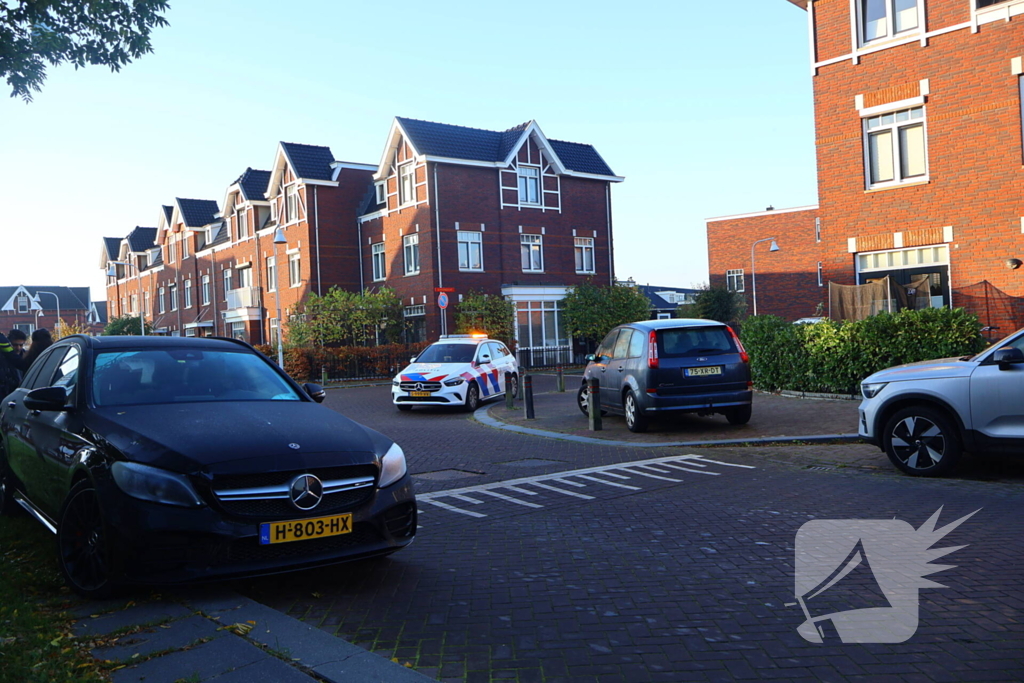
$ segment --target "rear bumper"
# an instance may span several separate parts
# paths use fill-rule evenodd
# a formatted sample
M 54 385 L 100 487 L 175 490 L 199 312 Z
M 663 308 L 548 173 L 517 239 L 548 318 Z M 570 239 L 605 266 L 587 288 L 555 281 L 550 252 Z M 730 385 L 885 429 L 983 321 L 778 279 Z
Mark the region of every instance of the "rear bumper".
M 711 411 L 745 405 L 750 405 L 752 401 L 752 389 L 727 392 L 720 392 L 674 396 L 661 396 L 657 394 L 645 394 L 641 408 L 644 413 L 688 412 Z

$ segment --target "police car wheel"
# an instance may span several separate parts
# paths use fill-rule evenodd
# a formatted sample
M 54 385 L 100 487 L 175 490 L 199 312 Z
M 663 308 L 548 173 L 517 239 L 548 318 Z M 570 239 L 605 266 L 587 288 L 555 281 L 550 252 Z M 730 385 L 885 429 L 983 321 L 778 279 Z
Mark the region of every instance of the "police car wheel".
M 467 412 L 473 412 L 478 408 L 480 403 L 479 396 L 479 390 L 475 383 L 471 383 L 467 391 L 467 395 L 464 407 Z

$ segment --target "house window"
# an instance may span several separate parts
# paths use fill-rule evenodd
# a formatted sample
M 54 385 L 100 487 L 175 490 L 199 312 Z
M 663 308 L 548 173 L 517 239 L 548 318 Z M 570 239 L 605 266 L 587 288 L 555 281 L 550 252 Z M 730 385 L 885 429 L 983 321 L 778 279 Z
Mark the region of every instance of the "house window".
M 1021 129 L 1022 139 L 1024 139 L 1024 75 L 1018 76 L 1019 86 L 1019 98 L 1021 121 Z M 1022 155 L 1024 155 L 1024 145 L 1022 145 Z
M 923 106 L 866 118 L 864 124 L 868 187 L 890 184 L 897 184 L 924 177 L 927 173 L 926 142 Z
M 176 247 L 175 243 L 172 237 L 169 241 L 167 245 L 167 253 L 168 257 L 167 262 L 170 263 L 174 263 L 176 258 Z M 119 278 L 124 276 L 119 273 Z
M 372 244 L 371 251 L 372 265 L 373 281 L 380 281 L 386 279 L 385 242 Z
M 239 280 L 238 284 L 239 288 L 248 288 L 252 287 L 252 281 L 253 281 L 251 265 L 247 264 L 237 268 L 239 276 L 238 279 Z
M 919 0 L 859 0 L 858 6 L 861 40 L 862 44 L 875 40 L 898 35 L 919 28 Z
M 168 288 L 168 294 L 170 302 L 170 310 L 175 312 L 178 308 L 177 295 L 177 285 L 170 285 Z
M 821 221 L 820 217 L 815 217 L 815 236 L 816 242 L 821 242 Z
M 977 0 L 977 9 L 981 9 L 990 6 L 1002 3 L 1003 2 L 1007 2 L 1010 0 Z
M 525 272 L 542 272 L 544 268 L 543 265 L 543 236 L 535 234 L 521 234 L 521 250 L 522 270 Z
M 418 274 L 420 270 L 419 245 L 419 234 L 411 234 L 403 237 L 403 248 L 405 275 L 413 275 Z
M 278 345 L 279 322 L 277 318 L 271 318 L 269 322 L 270 322 L 270 344 L 275 347 Z
M 399 194 L 400 205 L 414 203 L 416 199 L 415 188 L 415 168 L 411 162 L 400 167 L 399 172 L 400 177 Z
M 164 287 L 160 287 L 158 291 L 158 312 L 163 315 L 166 311 L 166 292 Z
M 148 290 L 144 292 L 143 307 L 143 315 L 149 315 L 151 310 L 150 305 L 150 293 Z
M 575 264 L 576 273 L 594 273 L 594 238 L 574 238 Z
M 482 258 L 482 232 L 458 231 L 457 236 L 459 264 L 460 270 L 479 271 L 483 271 Z
M 183 233 L 181 239 L 181 250 L 182 260 L 189 258 L 189 238 Z
M 234 322 L 230 324 L 230 336 L 235 339 L 247 341 L 246 327 L 244 322 Z
M 405 335 L 406 339 L 406 343 L 411 344 L 420 343 L 426 341 L 426 330 L 425 307 L 423 304 L 404 307 L 404 317 L 406 325 Z
M 745 292 L 744 269 L 734 269 L 732 270 L 727 270 L 726 276 L 727 280 L 726 286 L 728 291 L 735 292 Z
M 237 239 L 240 240 L 248 237 L 248 227 L 247 216 L 244 210 L 240 209 L 235 213 L 236 231 Z
M 185 280 L 183 293 L 184 297 L 183 308 L 192 308 L 192 282 L 189 278 L 189 280 Z
M 285 212 L 286 210 L 285 223 L 298 220 L 298 199 L 297 186 L 293 185 L 286 188 L 286 201 Z
M 817 283 L 819 287 L 823 286 L 823 282 L 822 263 L 818 261 L 817 266 Z
M 300 254 L 296 252 L 288 255 L 289 283 L 291 287 L 298 287 L 301 283 Z
M 130 297 L 130 312 L 134 315 L 138 315 L 138 303 L 137 294 L 131 294 Z
M 375 184 L 376 199 L 377 204 L 382 204 L 386 202 L 387 196 L 387 185 L 386 181 L 382 181 Z
M 28 312 L 29 308 L 29 300 L 27 296 L 22 295 L 18 297 L 17 302 L 17 309 L 19 313 L 24 313 Z
M 266 258 L 266 267 L 267 287 L 268 291 L 276 291 L 277 287 L 276 260 L 275 256 Z
M 34 324 L 28 323 L 19 323 L 13 325 L 13 328 L 21 331 L 30 336 L 35 329 Z
M 223 278 L 224 300 L 227 301 L 227 292 L 232 289 L 232 268 L 228 268 L 223 271 Z
M 520 204 L 540 204 L 540 197 L 541 193 L 540 189 L 540 168 L 532 166 L 519 166 L 518 171 L 519 193 L 519 200 Z
M 201 297 L 202 305 L 210 305 L 210 275 L 203 275 L 201 279 Z

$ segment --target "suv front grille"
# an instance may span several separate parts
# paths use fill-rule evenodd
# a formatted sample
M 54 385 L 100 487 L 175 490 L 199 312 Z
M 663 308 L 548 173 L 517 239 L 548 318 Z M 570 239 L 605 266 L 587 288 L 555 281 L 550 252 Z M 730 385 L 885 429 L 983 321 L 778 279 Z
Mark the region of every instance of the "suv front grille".
M 403 391 L 426 391 L 435 392 L 440 390 L 442 386 L 440 382 L 428 382 L 402 381 L 399 388 Z

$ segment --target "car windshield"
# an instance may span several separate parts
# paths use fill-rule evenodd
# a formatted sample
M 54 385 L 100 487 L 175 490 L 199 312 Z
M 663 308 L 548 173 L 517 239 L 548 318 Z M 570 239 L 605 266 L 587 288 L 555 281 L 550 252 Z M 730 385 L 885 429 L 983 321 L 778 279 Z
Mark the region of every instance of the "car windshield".
M 430 346 L 415 360 L 419 363 L 468 363 L 473 360 L 476 349 L 476 344 L 442 343 L 438 343 Z
M 714 355 L 728 353 L 734 353 L 736 349 L 731 336 L 724 327 L 697 327 L 691 328 L 666 329 L 658 331 L 659 355 L 663 357 L 681 357 L 701 355 Z
M 249 352 L 178 347 L 167 349 L 107 351 L 96 354 L 91 391 L 97 406 L 110 406 L 175 403 L 278 400 L 300 401 L 300 395 L 261 358 Z
M 993 352 L 997 349 L 1005 347 L 1013 347 L 1024 351 L 1024 334 L 1021 334 L 1022 330 L 1017 330 L 1016 332 L 1001 339 L 985 348 L 983 351 L 973 356 L 964 356 L 962 360 L 980 361 L 988 354 Z

